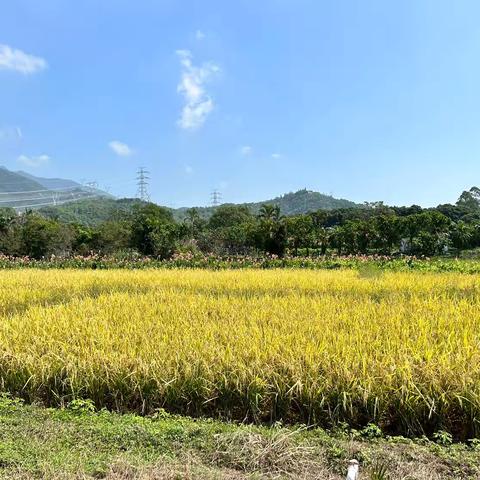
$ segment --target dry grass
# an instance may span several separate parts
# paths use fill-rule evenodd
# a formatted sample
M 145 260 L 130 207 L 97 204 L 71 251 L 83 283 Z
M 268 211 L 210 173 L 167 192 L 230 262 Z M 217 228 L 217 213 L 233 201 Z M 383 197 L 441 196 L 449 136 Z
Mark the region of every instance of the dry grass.
M 199 480 L 203 479 L 208 480 L 242 480 L 248 477 L 244 474 L 234 470 L 211 467 L 204 464 L 199 460 L 189 455 L 180 462 L 168 462 L 150 467 L 133 467 L 127 463 L 119 461 L 111 467 L 105 478 L 109 480 Z
M 339 478 L 331 470 L 323 450 L 303 442 L 297 442 L 294 438 L 299 432 L 280 430 L 267 437 L 258 433 L 241 431 L 236 432 L 230 435 L 219 435 L 216 439 L 216 447 L 209 461 L 220 466 L 227 466 L 241 472 L 259 473 L 266 478 L 277 478 L 292 479 L 301 478 L 307 480 L 319 479 L 332 480 Z

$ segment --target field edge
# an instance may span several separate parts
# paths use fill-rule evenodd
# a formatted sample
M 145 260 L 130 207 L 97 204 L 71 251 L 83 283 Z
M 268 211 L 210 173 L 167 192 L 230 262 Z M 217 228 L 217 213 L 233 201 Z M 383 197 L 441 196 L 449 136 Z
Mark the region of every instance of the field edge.
M 382 437 L 380 432 L 372 426 L 363 432 L 331 431 L 298 427 L 239 425 L 206 419 L 197 419 L 176 415 L 170 415 L 161 410 L 151 417 L 114 413 L 106 411 L 95 412 L 89 402 L 76 401 L 67 409 L 51 409 L 36 405 L 26 405 L 21 401 L 4 395 L 0 400 L 0 479 L 65 479 L 69 478 L 88 479 L 97 478 L 116 479 L 234 479 L 253 478 L 344 479 L 348 459 L 355 458 L 359 460 L 366 479 L 378 465 L 383 465 L 393 478 L 425 479 L 474 479 L 480 475 L 480 442 L 451 444 L 448 436 L 438 437 L 436 443 L 423 438 L 411 440 L 400 437 Z

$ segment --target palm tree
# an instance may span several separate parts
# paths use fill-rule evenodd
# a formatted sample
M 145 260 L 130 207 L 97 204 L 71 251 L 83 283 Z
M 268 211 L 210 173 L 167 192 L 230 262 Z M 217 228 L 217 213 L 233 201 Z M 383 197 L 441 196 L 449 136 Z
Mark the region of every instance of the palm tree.
M 259 216 L 259 218 L 264 221 L 268 221 L 277 222 L 282 218 L 280 214 L 280 208 L 278 205 L 266 204 L 265 204 L 260 207 Z
M 196 208 L 191 208 L 186 211 L 186 215 L 184 221 L 184 222 L 188 229 L 189 233 L 192 237 L 195 237 L 200 229 L 202 224 L 202 219 L 199 212 Z

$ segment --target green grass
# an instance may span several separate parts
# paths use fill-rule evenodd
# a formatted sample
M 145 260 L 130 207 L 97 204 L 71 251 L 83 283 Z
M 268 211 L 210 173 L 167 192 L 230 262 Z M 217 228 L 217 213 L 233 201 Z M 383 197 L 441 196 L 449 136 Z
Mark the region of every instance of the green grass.
M 450 444 L 450 439 L 442 436 L 436 444 L 425 439 L 409 440 L 399 437 L 383 438 L 378 428 L 370 427 L 361 432 L 339 430 L 331 433 L 318 429 L 271 427 L 258 427 L 169 415 L 162 411 L 149 418 L 132 415 L 121 415 L 105 411 L 93 412 L 88 402 L 77 401 L 67 409 L 47 409 L 39 406 L 25 405 L 8 397 L 0 397 L 0 479 L 87 479 L 96 478 L 121 479 L 254 479 L 258 478 L 341 479 L 345 477 L 346 463 L 349 458 L 358 458 L 364 479 L 377 478 L 379 463 L 387 474 L 384 478 L 433 479 L 475 479 L 480 475 L 480 447 L 476 444 Z

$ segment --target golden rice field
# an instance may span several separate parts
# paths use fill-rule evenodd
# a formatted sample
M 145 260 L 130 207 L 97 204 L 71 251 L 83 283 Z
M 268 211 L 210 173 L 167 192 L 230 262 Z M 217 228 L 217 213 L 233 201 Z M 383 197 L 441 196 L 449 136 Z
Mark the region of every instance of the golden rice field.
M 195 415 L 212 415 L 242 420 L 316 423 L 327 426 L 341 421 L 357 427 L 373 421 L 391 432 L 414 433 L 448 429 L 462 436 L 478 435 L 480 415 L 480 276 L 456 274 L 390 273 L 379 276 L 362 276 L 354 271 L 248 270 L 243 271 L 161 270 L 139 271 L 59 271 L 19 270 L 0 273 L 0 388 L 29 400 L 58 405 L 77 397 L 93 399 L 98 407 L 151 412 L 158 408 Z

